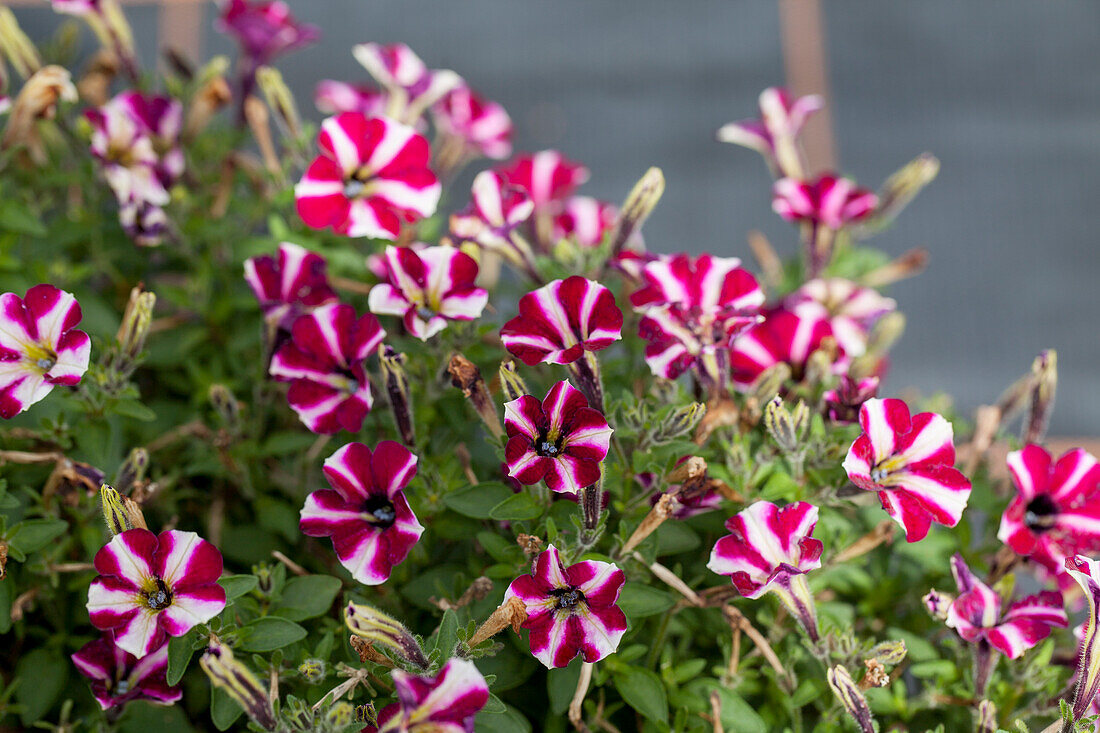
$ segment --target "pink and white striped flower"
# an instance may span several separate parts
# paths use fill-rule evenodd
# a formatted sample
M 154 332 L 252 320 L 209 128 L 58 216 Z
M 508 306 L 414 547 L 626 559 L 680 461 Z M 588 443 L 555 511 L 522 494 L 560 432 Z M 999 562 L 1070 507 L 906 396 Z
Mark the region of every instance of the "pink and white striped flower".
M 434 104 L 450 91 L 463 85 L 463 81 L 455 72 L 448 70 L 429 70 L 421 59 L 405 44 L 382 45 L 377 43 L 365 43 L 353 47 L 353 56 L 388 94 L 386 115 L 410 125 L 415 124 L 429 107 Z
M 926 537 L 932 521 L 951 527 L 958 523 L 970 497 L 971 483 L 963 474 L 954 468 L 955 454 L 952 425 L 940 415 L 928 412 L 910 417 L 909 407 L 901 399 L 875 399 L 867 400 L 860 409 L 859 420 L 863 433 L 851 446 L 843 465 L 851 481 L 864 490 L 877 491 L 884 510 L 905 530 L 907 541 L 916 542 Z
M 591 407 L 584 395 L 564 380 L 553 386 L 542 402 L 528 394 L 505 404 L 505 427 L 509 439 L 504 450 L 509 475 L 525 485 L 532 485 L 543 479 L 552 491 L 576 493 L 599 480 L 601 473 L 600 463 L 607 455 L 612 431 L 603 415 Z
M 857 421 L 860 408 L 867 400 L 876 396 L 879 385 L 879 377 L 868 377 L 857 380 L 844 374 L 836 387 L 825 392 L 823 396 L 828 417 L 835 422 L 852 423 Z
M 269 374 L 281 381 L 289 381 L 288 402 L 305 425 L 314 433 L 335 433 L 342 429 L 357 433 L 373 403 L 370 384 L 362 362 L 376 350 L 385 335 L 376 317 L 368 313 L 357 319 L 352 306 L 330 302 L 297 319 L 291 327 L 291 339 L 282 345 L 272 358 Z
M 849 357 L 857 357 L 865 353 L 871 329 L 880 317 L 897 309 L 894 299 L 884 297 L 872 288 L 863 287 L 852 281 L 842 278 L 816 278 L 805 283 L 785 300 L 786 307 L 795 312 L 808 307 L 811 311 L 820 304 L 827 312 L 830 325 L 837 343 Z
M 642 316 L 638 334 L 647 341 L 646 361 L 655 375 L 673 379 L 689 368 L 696 366 L 709 384 L 723 383 L 727 359 L 719 359 L 718 351 L 727 352 L 731 340 L 744 330 L 760 321 L 759 310 L 765 298 L 755 278 L 743 268 L 738 258 L 719 258 L 706 254 L 693 258 L 685 253 L 649 262 L 642 272 L 643 286 L 631 296 L 631 302 Z
M 292 16 L 286 3 L 279 0 L 270 1 L 260 0 L 224 0 L 216 26 L 219 31 L 235 36 L 250 64 L 253 68 L 269 63 L 277 57 L 297 48 L 313 43 L 321 35 L 317 27 L 299 22 Z
M 621 338 L 623 316 L 610 290 L 596 282 L 575 275 L 563 280 L 556 280 L 523 296 L 518 305 L 519 315 L 506 323 L 501 330 L 501 338 L 508 351 L 527 365 L 542 363 L 569 364 L 583 357 L 585 351 L 595 352 L 603 349 Z
M 266 255 L 250 258 L 244 263 L 245 278 L 254 293 L 267 320 L 288 331 L 295 319 L 308 309 L 336 301 L 337 296 L 330 286 L 326 274 L 326 260 L 321 256 L 293 243 L 284 242 L 279 245 L 277 256 Z
M 117 647 L 141 659 L 154 652 L 166 641 L 166 635 L 181 636 L 197 625 L 208 621 L 221 612 L 226 604 L 225 590 L 217 583 L 223 567 L 221 554 L 213 545 L 192 532 L 169 530 L 157 535 L 146 529 L 135 528 L 118 534 L 95 555 L 94 564 L 100 575 L 90 585 L 87 606 L 92 624 L 102 630 L 112 630 Z
M 588 168 L 568 160 L 559 152 L 554 150 L 545 150 L 531 154 L 523 154 L 504 167 L 498 169 L 508 184 L 524 189 L 530 196 L 537 214 L 546 213 L 554 216 L 561 211 L 565 201 L 589 176 Z
M 298 213 L 307 225 L 316 229 L 330 227 L 337 233 L 352 237 L 374 237 L 393 240 L 398 237 L 403 223 L 410 223 L 434 213 L 441 193 L 441 184 L 428 166 L 430 154 L 428 141 L 412 128 L 391 119 L 348 112 L 324 120 L 318 139 L 321 155 L 315 159 L 295 188 Z
M 119 222 L 127 236 L 138 246 L 147 247 L 160 246 L 168 229 L 168 220 L 167 215 L 163 208 L 150 202 L 137 199 L 119 203 Z
M 529 641 L 532 654 L 548 668 L 564 668 L 577 654 L 582 654 L 585 662 L 594 663 L 615 652 L 626 630 L 626 617 L 616 603 L 626 579 L 623 571 L 614 564 L 600 561 L 584 561 L 565 567 L 555 546 L 550 544 L 535 560 L 532 573 L 515 579 L 506 591 L 504 603 L 514 597 L 524 604 L 528 618 L 521 625 L 530 631 Z
M 470 206 L 450 217 L 451 234 L 461 242 L 470 241 L 487 250 L 497 252 L 515 264 L 527 264 L 533 257 L 528 244 L 515 231 L 531 217 L 534 205 L 526 190 L 508 184 L 502 174 L 492 171 L 484 171 L 475 177 L 472 187 Z
M 803 379 L 806 364 L 811 354 L 822 346 L 822 341 L 834 335 L 824 309 L 803 308 L 797 313 L 778 306 L 763 312 L 764 320 L 737 337 L 732 344 L 731 369 L 733 382 L 739 389 L 748 390 L 764 371 L 779 363 L 788 363 L 795 381 Z M 842 356 L 834 365 L 834 372 L 841 373 L 847 369 L 847 359 Z
M 1084 552 L 1100 551 L 1100 465 L 1095 457 L 1079 447 L 1065 453 L 1055 462 L 1050 454 L 1039 445 L 1029 444 L 1022 449 L 1008 454 L 1007 464 L 1018 492 L 1002 516 L 998 538 L 1019 554 L 1031 557 L 1052 573 L 1068 581 L 1063 572 L 1066 558 Z
M 556 242 L 566 238 L 574 239 L 581 247 L 592 248 L 599 246 L 607 233 L 614 229 L 618 222 L 619 216 L 618 207 L 613 204 L 587 196 L 572 196 L 566 200 L 561 211 L 554 219 L 554 238 Z
M 781 508 L 769 502 L 759 500 L 728 520 L 725 526 L 732 534 L 720 538 L 713 549 L 707 567 L 717 574 L 730 576 L 732 583 L 741 595 L 755 600 L 768 592 L 774 593 L 799 621 L 813 641 L 818 638 L 816 612 L 812 594 L 806 581 L 805 573 L 821 567 L 822 543 L 812 536 L 818 517 L 818 508 L 806 502 L 797 502 Z
M 433 116 L 436 126 L 442 133 L 462 142 L 467 156 L 472 157 L 480 155 L 492 159 L 504 159 L 511 154 L 513 129 L 512 120 L 502 106 L 484 98 L 463 84 L 446 93 L 432 108 Z
M 1080 585 L 1083 590 L 1089 613 L 1078 648 L 1078 661 L 1077 680 L 1072 709 L 1074 721 L 1083 717 L 1097 698 L 1097 694 L 1100 690 L 1100 563 L 1085 556 L 1079 554 L 1065 559 L 1065 569 Z
M 823 174 L 814 181 L 805 181 L 788 177 L 775 182 L 773 192 L 773 210 L 788 221 L 809 223 L 837 231 L 850 224 L 868 217 L 874 210 L 878 202 L 877 196 L 868 189 L 858 187 L 851 180 L 831 174 Z
M 1062 595 L 1056 591 L 1043 591 L 1016 601 L 1004 608 L 1004 602 L 999 594 L 975 576 L 960 555 L 952 556 L 952 570 L 959 592 L 948 609 L 946 625 L 956 630 L 963 639 L 971 643 L 984 641 L 1011 659 L 1016 659 L 1048 636 L 1053 626 L 1068 627 L 1068 619 L 1063 607 Z
M 406 247 L 387 246 L 385 253 L 388 281 L 374 286 L 369 295 L 369 308 L 373 313 L 402 316 L 404 325 L 410 334 L 424 341 L 443 330 L 449 320 L 471 320 L 479 318 L 488 301 L 488 292 L 474 285 L 478 272 L 478 265 L 472 258 L 453 247 L 441 246 L 426 247 L 417 251 Z
M 86 333 L 75 328 L 82 318 L 82 311 L 74 296 L 51 285 L 41 284 L 29 289 L 23 298 L 11 293 L 0 294 L 0 417 L 11 418 L 43 399 L 58 385 L 71 386 L 79 383 L 89 364 L 91 343 Z
M 403 561 L 424 531 L 408 504 L 403 490 L 417 472 L 417 457 L 394 441 L 383 441 L 372 451 L 363 443 L 346 444 L 324 462 L 323 472 L 332 488 L 311 492 L 301 512 L 300 529 L 304 534 L 314 537 L 331 537 L 337 557 L 355 580 L 366 585 L 379 585 L 388 579 L 394 566 Z
M 398 669 L 391 670 L 397 702 L 387 705 L 379 714 L 377 727 L 368 725 L 363 729 L 364 733 L 471 733 L 474 729 L 474 716 L 488 703 L 489 691 L 487 683 L 473 662 L 453 657 L 445 663 L 435 676 L 420 676 Z
M 117 646 L 111 634 L 106 632 L 102 637 L 86 644 L 78 651 L 71 655 L 71 659 L 81 674 L 88 678 L 93 696 L 103 710 L 122 705 L 132 700 L 143 699 L 157 705 L 170 705 L 183 697 L 181 687 L 168 685 L 166 679 L 168 648 L 167 642 L 139 660 L 133 655 Z
M 163 95 L 147 95 L 137 91 L 127 91 L 118 95 L 108 102 L 108 106 L 115 106 L 134 121 L 140 134 L 148 137 L 152 141 L 153 150 L 157 157 L 157 174 L 167 188 L 183 173 L 185 162 L 179 139 L 183 122 L 183 107 L 179 101 Z
M 786 89 L 771 87 L 764 90 L 759 97 L 760 117 L 727 124 L 718 130 L 718 140 L 753 149 L 762 154 L 775 175 L 799 177 L 804 173 L 804 166 L 797 142 L 801 129 L 810 116 L 824 106 L 824 99 L 816 94 L 794 99 Z
M 102 12 L 100 0 L 50 0 L 52 6 L 55 12 L 75 16 L 82 16 L 94 14 L 98 15 Z
M 322 80 L 317 84 L 314 94 L 314 104 L 321 113 L 328 115 L 335 115 L 346 112 L 358 113 L 370 117 L 383 115 L 386 107 L 386 95 L 374 88 L 335 80 Z
M 119 202 L 123 204 L 133 201 L 146 202 L 160 207 L 169 202 L 168 183 L 162 175 L 160 160 L 153 141 L 143 124 L 121 100 L 121 94 L 101 107 L 85 110 L 85 116 L 91 126 L 90 150 L 102 166 L 104 176 Z

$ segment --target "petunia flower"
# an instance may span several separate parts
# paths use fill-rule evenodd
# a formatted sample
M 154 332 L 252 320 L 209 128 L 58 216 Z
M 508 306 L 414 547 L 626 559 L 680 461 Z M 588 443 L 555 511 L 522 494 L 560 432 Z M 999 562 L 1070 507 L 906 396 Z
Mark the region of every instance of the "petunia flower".
M 489 691 L 487 683 L 473 662 L 464 659 L 452 658 L 446 662 L 435 676 L 420 676 L 398 669 L 391 670 L 397 701 L 386 706 L 379 714 L 377 727 L 369 725 L 362 730 L 366 733 L 471 733 L 474 729 L 474 717 L 489 701 Z
M 1078 666 L 1076 687 L 1072 707 L 1073 717 L 1075 721 L 1083 717 L 1100 692 L 1100 617 L 1100 563 L 1080 554 L 1065 558 L 1065 569 L 1082 587 L 1089 613 L 1078 649 Z
M 532 485 L 543 479 L 553 491 L 576 493 L 600 479 L 600 463 L 607 455 L 612 431 L 603 415 L 590 407 L 584 395 L 565 380 L 554 385 L 541 403 L 530 394 L 505 404 L 505 427 L 509 439 L 504 450 L 509 475 L 525 485 Z
M 1043 591 L 1016 601 L 1004 608 L 1004 601 L 998 593 L 975 576 L 958 553 L 951 560 L 952 570 L 959 592 L 947 611 L 946 625 L 956 630 L 963 639 L 971 643 L 985 642 L 1011 659 L 1015 659 L 1047 637 L 1053 626 L 1068 627 L 1068 619 L 1063 607 L 1062 595 L 1056 591 Z
M 773 210 L 785 219 L 794 222 L 809 222 L 836 231 L 865 218 L 871 214 L 877 204 L 877 197 L 871 190 L 858 187 L 851 180 L 831 174 L 823 174 L 813 181 L 804 181 L 787 177 L 775 182 L 773 192 Z
M 928 412 L 910 417 L 909 407 L 901 399 L 874 399 L 867 400 L 860 409 L 859 422 L 864 432 L 851 446 L 843 464 L 849 478 L 861 489 L 877 491 L 884 510 L 905 530 L 907 541 L 915 542 L 925 538 L 932 521 L 951 527 L 958 523 L 970 497 L 971 483 L 963 474 L 954 468 L 955 454 L 952 425 L 940 415 Z
M 328 115 L 334 115 L 346 112 L 360 113 L 369 116 L 383 116 L 386 105 L 386 95 L 375 88 L 333 80 L 322 80 L 317 84 L 314 94 L 314 104 L 321 113 Z
M 802 308 L 820 306 L 824 307 L 834 336 L 838 344 L 849 357 L 858 357 L 866 351 L 870 331 L 880 317 L 897 309 L 894 299 L 884 297 L 872 288 L 863 287 L 852 281 L 842 278 L 817 278 L 807 282 L 785 299 L 785 307 L 797 313 Z
M 307 535 L 315 537 L 331 536 L 338 559 L 358 582 L 368 585 L 379 585 L 388 579 L 394 566 L 402 562 L 424 531 L 408 504 L 403 490 L 417 472 L 417 457 L 397 442 L 383 441 L 372 451 L 362 443 L 351 443 L 342 447 L 325 461 L 323 471 L 332 488 L 311 492 L 301 512 L 300 530 Z
M 804 166 L 797 142 L 801 129 L 810 116 L 824 106 L 824 99 L 818 95 L 810 95 L 794 99 L 786 89 L 771 87 L 764 90 L 759 97 L 760 117 L 726 124 L 717 133 L 719 141 L 743 146 L 761 153 L 777 177 L 788 176 L 801 177 L 804 173 Z
M 488 292 L 474 285 L 478 272 L 477 262 L 454 247 L 442 246 L 426 247 L 415 251 L 411 248 L 388 246 L 385 252 L 388 281 L 374 286 L 369 295 L 369 308 L 373 313 L 402 316 L 404 324 L 410 334 L 424 341 L 443 330 L 449 320 L 471 320 L 479 318 L 488 301 Z
M 626 630 L 626 617 L 616 603 L 626 579 L 623 571 L 614 564 L 600 561 L 584 561 L 565 567 L 555 546 L 550 544 L 535 560 L 532 573 L 518 577 L 509 585 L 504 598 L 505 605 L 513 597 L 523 603 L 528 617 L 521 625 L 530 631 L 529 641 L 532 654 L 548 668 L 564 668 L 577 654 L 582 654 L 585 662 L 594 663 L 615 652 Z
M 554 219 L 553 237 L 556 242 L 566 238 L 571 238 L 584 248 L 594 248 L 601 244 L 606 234 L 615 228 L 619 218 L 619 208 L 613 204 L 587 196 L 572 196 L 565 200 L 561 211 Z
M 403 222 L 410 223 L 434 213 L 441 194 L 440 182 L 428 167 L 430 152 L 427 140 L 412 128 L 391 119 L 348 112 L 323 120 L 318 140 L 321 155 L 313 161 L 295 188 L 298 213 L 307 225 L 316 229 L 332 227 L 337 233 L 352 237 L 374 237 L 393 240 L 398 237 Z
M 825 392 L 823 396 L 828 417 L 835 422 L 852 423 L 857 421 L 860 407 L 868 400 L 876 396 L 879 385 L 879 377 L 868 377 L 857 380 L 844 374 L 836 387 Z
M 382 45 L 377 43 L 365 43 L 353 47 L 353 56 L 388 94 L 386 115 L 407 124 L 415 124 L 429 107 L 434 104 L 450 91 L 463 85 L 461 77 L 451 70 L 429 70 L 421 59 L 405 44 Z
M 112 630 L 117 647 L 141 659 L 154 652 L 166 641 L 166 635 L 182 636 L 195 626 L 208 621 L 222 611 L 226 604 L 225 590 L 216 583 L 223 569 L 222 556 L 213 545 L 192 532 L 169 530 L 157 535 L 146 529 L 136 528 L 119 533 L 95 555 L 94 564 L 100 575 L 90 585 L 87 606 L 92 624 L 102 630 Z
M 86 333 L 75 328 L 82 318 L 82 311 L 74 296 L 51 285 L 43 284 L 30 288 L 22 299 L 13 293 L 0 294 L 0 417 L 11 418 L 44 398 L 58 385 L 71 386 L 79 383 L 89 364 L 91 343 Z
M 354 310 L 346 304 L 331 303 L 319 307 L 297 319 L 291 327 L 291 339 L 282 345 L 272 358 L 269 372 L 275 379 L 291 382 L 287 400 L 309 430 L 318 433 L 335 433 L 342 429 L 357 433 L 373 403 L 370 384 L 362 362 L 376 350 L 385 335 L 376 317 L 368 313 L 357 319 Z
M 483 171 L 474 178 L 471 193 L 471 203 L 463 210 L 452 215 L 450 219 L 450 227 L 453 237 L 460 242 L 472 242 L 486 250 L 500 254 L 511 262 L 524 268 L 537 279 L 530 246 L 516 230 L 532 216 L 534 204 L 525 190 L 508 184 L 502 174 L 492 171 Z
M 483 156 L 492 159 L 503 159 L 511 155 L 513 127 L 511 119 L 502 106 L 484 98 L 463 84 L 446 93 L 432 108 L 433 118 L 438 130 L 458 143 L 463 157 Z
M 149 95 L 131 90 L 118 95 L 108 102 L 107 106 L 116 108 L 135 122 L 139 134 L 149 137 L 157 158 L 157 172 L 165 186 L 169 186 L 183 173 L 185 161 L 180 141 L 183 119 L 183 107 L 179 101 L 163 95 Z
M 530 154 L 523 154 L 505 166 L 497 170 L 508 184 L 524 189 L 532 199 L 536 213 L 557 214 L 566 200 L 578 186 L 584 183 L 589 177 L 589 170 L 582 165 L 567 160 L 560 152 L 553 150 L 546 150 Z
M 104 176 L 120 204 L 138 201 L 160 206 L 167 204 L 169 200 L 166 180 L 163 176 L 154 142 L 143 124 L 121 100 L 121 94 L 101 107 L 85 110 L 85 116 L 91 126 L 90 150 L 101 164 Z
M 582 358 L 585 351 L 593 352 L 601 350 L 620 339 L 623 316 L 610 290 L 596 282 L 575 275 L 563 280 L 556 280 L 523 296 L 518 303 L 519 314 L 501 328 L 501 338 L 508 351 L 527 365 L 542 363 L 568 364 Z
M 307 310 L 336 301 L 338 297 L 329 284 L 326 274 L 326 261 L 322 256 L 293 243 L 281 242 L 276 256 L 266 255 L 250 258 L 244 263 L 245 278 L 254 293 L 267 320 L 282 329 L 289 330 L 295 319 Z
M 291 14 L 288 5 L 280 0 L 271 1 L 259 0 L 224 0 L 220 14 L 215 24 L 219 31 L 235 37 L 247 59 L 247 63 L 254 67 L 268 64 L 280 55 L 314 42 L 320 37 L 319 29 L 315 26 L 298 22 Z
M 168 229 L 168 220 L 167 215 L 163 208 L 151 202 L 138 199 L 132 199 L 119 204 L 119 222 L 127 236 L 138 246 L 147 247 L 160 246 Z
M 631 302 L 642 317 L 639 323 L 639 335 L 647 341 L 646 361 L 654 375 L 671 379 L 696 366 L 705 382 L 716 387 L 725 383 L 725 373 L 728 369 L 728 351 L 731 339 L 761 320 L 758 314 L 765 297 L 755 278 L 743 268 L 738 258 L 719 258 L 706 254 L 694 258 L 686 254 L 648 262 L 642 272 L 643 286 L 631 295 Z
M 183 698 L 181 687 L 168 685 L 166 679 L 168 652 L 167 642 L 139 660 L 133 655 L 117 646 L 111 634 L 106 632 L 102 637 L 86 644 L 78 651 L 71 655 L 71 659 L 81 674 L 88 678 L 93 695 L 103 710 L 122 705 L 132 700 L 143 699 L 158 705 L 169 705 Z
M 714 546 L 707 567 L 717 574 L 728 575 L 737 591 L 747 598 L 758 599 L 768 592 L 774 593 L 802 625 L 812 640 L 817 641 L 818 633 L 815 605 L 804 574 L 821 566 L 822 543 L 812 536 L 818 517 L 818 508 L 806 502 L 797 502 L 781 508 L 769 502 L 759 500 L 728 520 L 725 526 L 732 534 L 720 538 Z
M 1018 493 L 1003 513 L 998 534 L 999 539 L 1021 555 L 1030 556 L 1053 574 L 1068 581 L 1063 571 L 1065 559 L 1082 552 L 1090 552 L 1100 549 L 1100 465 L 1095 457 L 1079 447 L 1065 453 L 1055 462 L 1050 454 L 1039 445 L 1029 444 L 1022 449 L 1008 453 L 1007 464 Z
M 795 380 L 799 382 L 805 375 L 805 368 L 810 355 L 820 348 L 825 339 L 834 336 L 824 308 L 806 308 L 797 313 L 780 307 L 763 310 L 764 321 L 748 329 L 734 340 L 731 349 L 731 373 L 734 384 L 741 390 L 748 390 L 762 373 L 778 363 L 787 363 Z M 838 373 L 847 370 L 847 360 L 842 356 L 832 367 Z
M 50 0 L 53 10 L 58 13 L 76 16 L 97 15 L 102 12 L 100 0 Z

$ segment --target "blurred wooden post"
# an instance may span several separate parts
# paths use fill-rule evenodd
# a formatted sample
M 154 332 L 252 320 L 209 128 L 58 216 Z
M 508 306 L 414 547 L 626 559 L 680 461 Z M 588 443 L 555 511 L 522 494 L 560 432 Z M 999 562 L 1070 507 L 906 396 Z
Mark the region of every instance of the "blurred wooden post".
M 826 107 L 811 117 L 802 134 L 803 145 L 808 161 L 808 174 L 812 175 L 827 169 L 836 169 L 838 156 L 832 129 L 831 105 L 833 101 L 829 92 L 825 29 L 821 0 L 778 0 L 783 51 L 788 89 L 797 96 L 813 93 L 819 94 L 826 99 Z

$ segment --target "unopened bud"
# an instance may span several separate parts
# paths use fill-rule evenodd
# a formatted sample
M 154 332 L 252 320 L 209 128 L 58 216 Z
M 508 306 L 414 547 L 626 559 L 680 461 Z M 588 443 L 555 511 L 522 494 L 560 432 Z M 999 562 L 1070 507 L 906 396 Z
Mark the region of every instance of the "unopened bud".
M 263 596 L 270 596 L 274 590 L 274 578 L 269 565 L 259 565 L 252 568 L 252 574 L 256 576 L 258 580 L 257 589 Z
M 791 368 L 786 362 L 779 362 L 767 369 L 759 375 L 753 384 L 751 394 L 757 403 L 764 403 L 770 400 L 780 392 L 783 386 L 791 377 Z
M 269 173 L 277 176 L 282 174 L 282 164 L 277 154 L 269 123 L 270 116 L 266 106 L 257 97 L 249 96 L 244 100 L 243 109 L 244 117 L 252 133 L 260 152 L 266 168 Z
M 316 659 L 307 659 L 300 664 L 298 668 L 298 672 L 306 682 L 312 685 L 317 684 L 323 681 L 326 675 L 326 665 L 322 660 Z
M 809 355 L 806 362 L 803 381 L 810 386 L 822 384 L 829 380 L 834 371 L 834 366 L 838 360 L 839 352 L 837 344 L 833 337 L 825 337 L 821 342 L 818 348 Z
M 221 384 L 213 384 L 209 389 L 208 395 L 211 403 L 220 418 L 229 429 L 234 430 L 240 425 L 240 404 L 226 386 Z
M 447 370 L 451 377 L 452 385 L 460 389 L 468 400 L 494 437 L 499 438 L 504 435 L 504 431 L 500 424 L 496 407 L 491 398 L 483 380 L 479 369 L 476 365 L 461 354 L 455 354 L 450 360 Z
M 111 40 L 119 45 L 119 50 L 128 57 L 134 57 L 134 43 L 132 30 L 124 12 L 115 0 L 100 0 L 101 14 L 108 30 Z
M 396 425 L 404 443 L 410 447 L 415 444 L 415 437 L 412 406 L 408 375 L 405 368 L 408 356 L 398 352 L 388 345 L 379 345 L 379 357 L 384 383 Z
M 866 699 L 845 667 L 838 665 L 827 671 L 827 681 L 834 694 L 863 733 L 874 733 L 873 718 L 869 709 Z
M 115 485 L 122 490 L 126 490 L 144 479 L 150 460 L 148 451 L 144 448 L 139 447 L 132 450 L 119 469 Z
M 156 301 L 156 295 L 152 292 L 143 291 L 140 285 L 132 289 L 116 338 L 121 355 L 131 361 L 137 358 L 143 350 L 152 320 L 152 315 Z
M 868 657 L 877 661 L 886 666 L 890 667 L 895 666 L 905 659 L 907 653 L 907 649 L 903 640 L 892 640 L 877 644 L 868 652 Z
M 513 401 L 531 392 L 524 381 L 517 371 L 515 362 L 512 360 L 505 360 L 499 367 L 499 376 L 500 386 L 506 402 Z
M 662 172 L 659 168 L 651 167 L 637 182 L 624 201 L 616 228 L 611 237 L 611 252 L 612 256 L 620 252 L 632 235 L 640 229 L 659 201 L 665 189 L 665 180 Z
M 923 153 L 905 165 L 888 178 L 879 193 L 879 203 L 871 219 L 860 228 L 861 235 L 864 229 L 868 232 L 877 231 L 890 223 L 919 193 L 927 185 L 937 177 L 940 167 L 940 161 L 931 153 Z
M 652 442 L 659 445 L 666 443 L 694 431 L 706 413 L 706 407 L 703 403 L 694 402 L 673 410 L 654 432 L 652 436 Z
M 244 709 L 251 720 L 265 730 L 274 730 L 277 725 L 271 702 L 266 691 L 252 672 L 234 657 L 232 650 L 212 636 L 210 644 L 200 660 L 200 665 L 214 686 L 219 687 Z
M 105 523 L 112 536 L 116 535 L 133 528 L 124 504 L 123 498 L 116 489 L 104 483 L 100 489 L 100 496 Z
M 932 589 L 922 598 L 922 602 L 927 612 L 934 618 L 941 621 L 946 620 L 949 609 L 954 600 L 952 596 Z
M 332 705 L 325 713 L 325 722 L 329 725 L 331 730 L 341 730 L 355 722 L 355 708 L 351 703 L 344 701 L 339 701 Z
M 266 100 L 268 105 L 276 115 L 276 119 L 290 137 L 295 138 L 300 137 L 301 127 L 298 112 L 293 96 L 278 70 L 269 66 L 261 66 L 256 73 L 256 81 Z
M 905 329 L 906 321 L 904 314 L 897 311 L 893 311 L 880 317 L 873 327 L 868 340 L 867 351 L 881 356 L 886 354 L 903 334 Z
M 1054 404 L 1057 384 L 1057 353 L 1052 349 L 1041 352 L 1036 358 L 1032 366 L 1033 381 L 1028 419 L 1025 424 L 1023 437 L 1024 443 L 1040 443 L 1045 436 Z
M 21 28 L 13 12 L 8 7 L 0 6 L 0 49 L 18 75 L 24 79 L 28 79 L 43 66 L 34 44 Z
M 978 721 L 977 729 L 979 733 L 996 733 L 1000 728 L 997 722 L 997 712 L 996 707 L 992 701 L 984 699 L 979 702 L 977 711 Z
M 389 648 L 400 657 L 420 668 L 427 669 L 430 664 L 415 637 L 397 620 L 368 605 L 349 602 L 345 610 L 345 623 L 352 633 L 375 644 Z
M 354 716 L 354 722 L 361 723 L 372 726 L 377 726 L 377 716 L 375 706 L 371 702 L 355 707 Z
M 784 452 L 793 452 L 798 448 L 809 424 L 810 417 L 809 410 L 801 400 L 796 406 L 793 412 L 787 410 L 781 399 L 777 396 L 767 404 L 764 413 L 764 424 L 771 437 Z

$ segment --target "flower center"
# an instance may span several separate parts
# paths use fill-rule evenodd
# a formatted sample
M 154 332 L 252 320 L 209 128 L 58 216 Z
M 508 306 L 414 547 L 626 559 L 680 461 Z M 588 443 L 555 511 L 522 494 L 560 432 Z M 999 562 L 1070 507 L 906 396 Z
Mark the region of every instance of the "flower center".
M 539 436 L 534 442 L 534 446 L 537 454 L 541 456 L 550 457 L 556 457 L 562 454 L 562 438 L 560 434 L 553 436 L 546 430 L 541 430 Z
M 431 309 L 426 306 L 421 306 L 417 308 L 416 313 L 419 318 L 425 321 L 429 321 L 429 320 L 437 315 L 435 311 Z
M 870 475 L 873 482 L 882 483 L 887 477 L 889 473 L 885 468 L 876 467 L 871 469 Z
M 365 519 L 368 523 L 380 529 L 387 529 L 395 523 L 396 517 L 396 511 L 392 502 L 385 495 L 372 495 L 363 503 L 361 511 L 366 515 Z
M 1057 518 L 1058 509 L 1051 497 L 1047 494 L 1039 494 L 1028 503 L 1024 517 L 1025 525 L 1032 531 L 1038 534 L 1053 528 Z
M 556 599 L 555 606 L 555 610 L 570 610 L 586 600 L 583 592 L 574 586 L 569 586 L 562 588 L 554 588 L 549 591 L 549 594 Z
M 26 348 L 25 355 L 25 360 L 39 370 L 44 374 L 48 373 L 57 363 L 57 355 L 50 349 L 39 344 L 31 344 Z
M 365 183 L 356 179 L 352 179 L 347 182 L 344 187 L 344 194 L 347 198 L 352 199 L 360 197 L 362 195 L 365 188 Z
M 130 688 L 130 683 L 128 679 L 122 679 L 117 683 L 113 692 L 116 695 L 123 695 L 129 692 Z
M 159 611 L 171 605 L 172 601 L 172 593 L 161 578 L 156 577 L 154 586 L 141 592 L 146 605 L 150 610 Z

